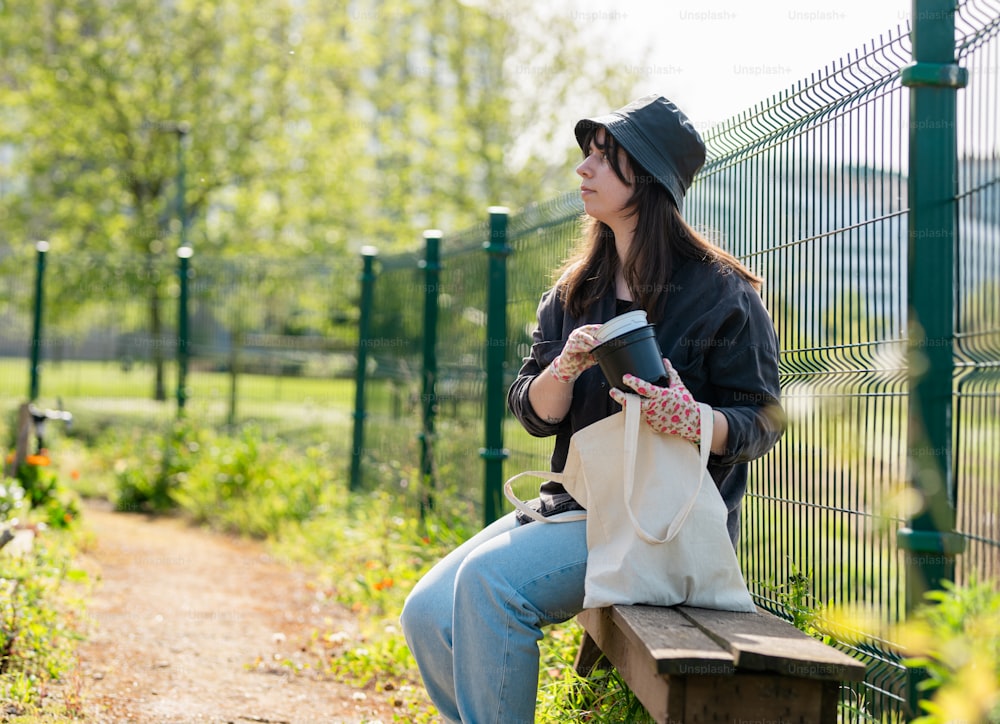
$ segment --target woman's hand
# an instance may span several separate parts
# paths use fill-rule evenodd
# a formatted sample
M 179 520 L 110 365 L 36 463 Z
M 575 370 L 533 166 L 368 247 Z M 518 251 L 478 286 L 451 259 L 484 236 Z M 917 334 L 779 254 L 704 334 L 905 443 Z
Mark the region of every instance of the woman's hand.
M 596 323 L 576 328 L 570 335 L 561 353 L 553 360 L 548 369 L 554 378 L 563 383 L 569 383 L 574 381 L 587 369 L 597 364 L 590 351 L 600 343 L 593 335 L 601 325 Z
M 663 358 L 668 378 L 668 387 L 660 387 L 629 374 L 623 376 L 623 382 L 642 397 L 641 408 L 646 423 L 656 432 L 677 435 L 699 446 L 701 439 L 701 411 L 698 404 L 668 360 Z M 613 387 L 609 395 L 620 404 L 624 404 L 625 393 Z

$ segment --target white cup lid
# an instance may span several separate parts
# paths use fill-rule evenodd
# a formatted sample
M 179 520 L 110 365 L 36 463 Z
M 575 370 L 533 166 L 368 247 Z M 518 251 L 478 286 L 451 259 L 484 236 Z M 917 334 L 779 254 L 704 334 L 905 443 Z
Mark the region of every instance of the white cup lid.
M 605 323 L 596 331 L 595 336 L 600 342 L 604 342 L 608 340 L 622 335 L 639 328 L 647 326 L 648 322 L 645 310 L 635 310 L 615 317 Z

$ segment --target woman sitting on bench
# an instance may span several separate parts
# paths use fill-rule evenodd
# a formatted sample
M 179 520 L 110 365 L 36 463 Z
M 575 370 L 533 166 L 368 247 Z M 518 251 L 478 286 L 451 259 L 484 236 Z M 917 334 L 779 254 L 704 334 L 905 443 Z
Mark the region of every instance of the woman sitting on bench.
M 629 376 L 626 383 L 643 396 L 643 420 L 658 432 L 700 442 L 700 401 L 713 407 L 712 457 L 708 468 L 729 509 L 728 530 L 735 545 L 749 462 L 770 450 L 784 430 L 779 397 L 776 335 L 759 295 L 760 281 L 733 257 L 691 230 L 681 215 L 684 195 L 705 158 L 704 143 L 687 117 L 665 97 L 647 96 L 605 116 L 581 120 L 574 130 L 585 159 L 576 168 L 588 221 L 578 253 L 567 264 L 554 288 L 542 295 L 531 350 L 508 394 L 509 407 L 534 436 L 556 436 L 550 469 L 562 471 L 572 433 L 622 409 L 591 355 L 598 325 L 633 308 L 645 310 L 666 359 L 671 381 L 663 388 Z M 538 679 L 538 643 L 543 626 L 568 620 L 582 610 L 587 554 L 584 521 L 545 526 L 511 513 L 490 525 L 445 557 L 415 586 L 404 607 L 400 622 L 429 694 L 445 721 L 477 724 L 533 722 Z M 582 508 L 558 483 L 545 482 L 532 506 L 546 517 Z

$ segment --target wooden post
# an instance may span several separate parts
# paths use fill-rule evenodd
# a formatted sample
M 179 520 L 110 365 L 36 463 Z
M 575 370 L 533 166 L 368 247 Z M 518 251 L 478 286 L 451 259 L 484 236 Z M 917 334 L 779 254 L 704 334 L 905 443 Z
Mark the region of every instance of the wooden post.
M 13 460 L 7 464 L 5 472 L 7 477 L 14 478 L 29 453 L 28 449 L 32 419 L 30 413 L 29 403 L 23 403 L 19 408 L 15 454 Z

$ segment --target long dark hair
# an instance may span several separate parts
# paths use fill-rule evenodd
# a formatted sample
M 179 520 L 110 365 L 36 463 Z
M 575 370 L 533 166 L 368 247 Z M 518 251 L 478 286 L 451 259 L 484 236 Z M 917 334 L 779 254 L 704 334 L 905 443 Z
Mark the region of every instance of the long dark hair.
M 671 287 L 670 281 L 677 262 L 685 258 L 718 265 L 743 277 L 758 291 L 763 280 L 751 272 L 736 258 L 701 235 L 686 223 L 667 189 L 625 152 L 632 178 L 628 178 L 619 161 L 619 149 L 624 150 L 609 132 L 605 132 L 603 144 L 597 144 L 596 132 L 602 126 L 594 126 L 581 144 L 585 154 L 592 144 L 605 154 L 614 172 L 633 191 L 625 207 L 637 221 L 633 241 L 623 262 L 623 275 L 634 299 L 633 308 L 644 308 L 650 321 L 656 321 Z M 559 293 L 566 308 L 573 316 L 580 317 L 593 304 L 614 288 L 614 279 L 619 264 L 613 230 L 601 221 L 585 215 L 583 234 L 575 251 L 560 270 Z

